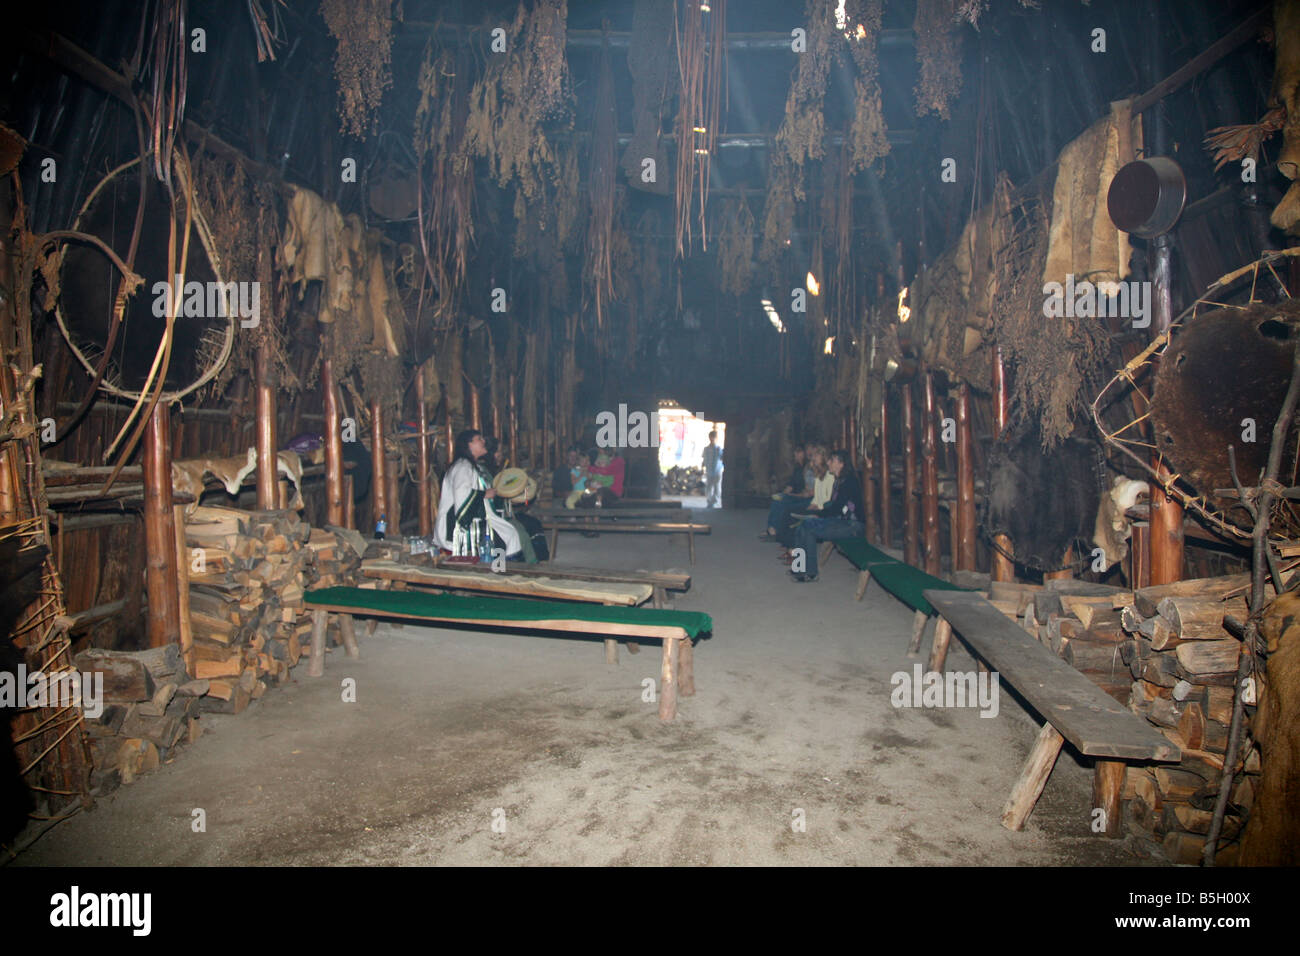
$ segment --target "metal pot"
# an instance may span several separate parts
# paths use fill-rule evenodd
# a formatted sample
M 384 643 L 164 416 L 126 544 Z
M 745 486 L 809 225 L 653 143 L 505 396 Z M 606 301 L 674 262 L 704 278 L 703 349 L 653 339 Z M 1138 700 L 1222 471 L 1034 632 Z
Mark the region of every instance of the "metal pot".
M 1184 207 L 1186 198 L 1186 180 L 1183 172 L 1175 161 L 1167 157 L 1150 157 L 1126 164 L 1114 176 L 1108 191 L 1107 206 L 1110 217 L 1118 229 L 1142 238 L 1152 238 L 1168 232 L 1177 221 Z

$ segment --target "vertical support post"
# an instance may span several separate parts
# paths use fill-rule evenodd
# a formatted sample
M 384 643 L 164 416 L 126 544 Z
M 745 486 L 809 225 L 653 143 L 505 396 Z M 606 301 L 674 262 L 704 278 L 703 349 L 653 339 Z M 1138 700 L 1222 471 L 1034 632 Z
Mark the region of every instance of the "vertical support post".
M 910 384 L 905 384 L 900 391 L 902 414 L 904 471 L 904 559 L 906 563 L 915 567 L 920 566 L 920 543 L 919 539 L 920 505 L 917 493 L 916 431 L 914 421 L 912 391 Z
M 932 373 L 927 370 L 923 382 L 924 412 L 925 416 L 922 429 L 922 465 L 923 477 L 922 500 L 923 525 L 924 567 L 927 574 L 938 575 L 941 571 L 941 540 L 938 519 L 938 497 L 936 424 L 937 410 L 934 393 Z
M 1097 759 L 1094 769 L 1093 794 L 1092 810 L 1101 809 L 1103 813 L 1102 820 L 1104 827 L 1099 831 L 1109 838 L 1117 838 L 1122 834 L 1121 807 L 1121 798 L 1126 768 L 1124 761 Z
M 258 346 L 256 356 L 256 448 L 257 462 L 256 491 L 257 509 L 262 510 L 273 510 L 278 507 L 277 494 L 277 461 L 275 377 L 268 344 L 264 342 Z
M 891 484 L 888 429 L 888 385 L 882 389 L 880 429 L 877 465 L 879 480 L 880 514 L 880 543 L 886 547 L 893 547 L 891 503 Z
M 169 412 L 165 404 L 160 402 L 155 405 L 145 432 L 143 469 L 145 490 L 146 590 L 148 603 L 147 634 L 149 647 L 160 647 L 180 640 L 179 605 L 179 586 L 176 567 L 175 522 L 172 487 Z
M 509 386 L 508 405 L 508 437 L 509 461 L 513 466 L 519 462 L 518 439 L 517 386 L 516 374 L 511 372 L 508 381 Z
M 954 544 L 955 569 L 976 571 L 976 514 L 974 484 L 973 437 L 970 407 L 970 388 L 965 382 L 959 386 L 957 402 L 957 491 L 958 499 L 956 503 L 958 537 Z
M 425 367 L 422 363 L 417 370 L 415 384 L 418 406 L 418 493 L 417 497 L 418 507 L 419 533 L 423 538 L 432 534 L 433 520 L 431 513 L 429 492 L 430 470 L 427 406 L 425 399 Z
M 333 375 L 332 360 L 326 356 L 322 361 L 321 376 L 326 437 L 325 448 L 327 515 L 327 523 L 337 527 L 345 527 L 344 478 L 340 412 L 338 394 Z
M 193 632 L 190 614 L 189 561 L 189 552 L 186 545 L 184 509 L 184 505 L 174 505 L 173 509 L 177 567 L 179 639 L 182 656 L 192 674 L 193 640 Z M 60 553 L 62 550 L 63 538 L 60 534 Z M 62 523 L 62 514 L 60 514 L 60 526 Z
M 328 611 L 321 609 L 313 609 L 312 614 L 311 646 L 307 672 L 308 677 L 320 677 L 324 675 L 325 642 L 328 619 Z
M 389 511 L 386 453 L 385 449 L 382 404 L 377 399 L 370 402 L 371 418 L 372 460 L 372 507 L 371 523 L 376 522 Z
M 1151 586 L 1152 582 L 1149 563 L 1151 550 L 1149 545 L 1150 539 L 1150 524 L 1146 522 L 1134 522 L 1132 526 L 1132 537 L 1130 543 L 1130 571 L 1129 586 L 1134 589 Z
M 482 425 L 480 395 L 478 386 L 467 378 L 467 383 L 469 387 L 470 407 L 470 427 L 477 431 L 482 431 Z
M 1003 358 L 1000 346 L 995 346 L 993 354 L 993 367 L 992 371 L 993 387 L 994 439 L 998 441 L 1007 427 L 1008 397 Z M 1015 569 L 1014 562 L 1010 556 L 1014 553 L 1012 540 L 1006 534 L 998 534 L 993 537 L 994 546 L 992 557 L 991 576 L 993 581 L 1015 582 Z

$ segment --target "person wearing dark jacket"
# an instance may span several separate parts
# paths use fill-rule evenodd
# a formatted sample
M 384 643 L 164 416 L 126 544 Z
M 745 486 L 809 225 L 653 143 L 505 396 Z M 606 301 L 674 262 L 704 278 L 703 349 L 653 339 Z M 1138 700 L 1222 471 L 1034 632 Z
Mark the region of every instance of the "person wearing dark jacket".
M 790 523 L 790 514 L 802 507 L 806 507 L 813 492 L 811 487 L 806 487 L 806 456 L 805 447 L 801 445 L 794 448 L 795 464 L 789 481 L 780 494 L 773 494 L 768 516 L 766 530 L 758 536 L 759 540 L 766 541 L 778 540 L 781 531 Z
M 793 573 L 796 581 L 801 583 L 815 581 L 818 575 L 818 542 L 863 537 L 865 530 L 861 485 L 851 465 L 848 452 L 842 449 L 831 453 L 829 469 L 835 477 L 835 484 L 831 499 L 821 510 L 821 517 L 806 518 L 795 532 L 796 549 L 802 549 L 805 561 L 805 571 Z

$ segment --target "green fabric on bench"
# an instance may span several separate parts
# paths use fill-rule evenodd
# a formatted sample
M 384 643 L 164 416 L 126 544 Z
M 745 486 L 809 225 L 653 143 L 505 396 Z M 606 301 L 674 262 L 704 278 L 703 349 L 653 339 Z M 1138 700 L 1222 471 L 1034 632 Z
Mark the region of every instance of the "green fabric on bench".
M 680 627 L 692 638 L 713 630 L 710 616 L 701 612 L 681 611 L 515 599 L 425 593 L 413 591 L 389 591 L 348 587 L 333 587 L 305 592 L 304 601 L 306 605 L 336 605 L 356 608 L 359 612 L 390 613 L 434 617 L 452 617 L 471 622 L 478 620 L 509 620 L 525 625 L 530 621 L 547 620 L 570 620 L 639 625 Z
M 935 613 L 933 606 L 924 598 L 923 591 L 927 589 L 961 591 L 972 590 L 954 585 L 901 562 L 876 564 L 869 569 L 871 576 L 884 588 L 913 609 L 922 611 L 928 616 Z
M 835 540 L 835 547 L 860 570 L 865 570 L 874 565 L 900 562 L 879 549 L 869 544 L 865 539 L 857 538 Z

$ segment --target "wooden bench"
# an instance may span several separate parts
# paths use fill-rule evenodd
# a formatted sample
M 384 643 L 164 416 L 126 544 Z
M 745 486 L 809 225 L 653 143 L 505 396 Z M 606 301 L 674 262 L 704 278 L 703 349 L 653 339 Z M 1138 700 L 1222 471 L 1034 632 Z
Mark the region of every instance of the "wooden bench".
M 979 593 L 929 589 L 923 594 L 962 641 L 1044 718 L 1044 724 L 1002 812 L 1002 824 L 1010 830 L 1020 830 L 1037 802 L 1066 738 L 1083 754 L 1095 758 L 1092 808 L 1104 810 L 1104 832 L 1111 837 L 1121 833 L 1120 799 L 1127 761 L 1177 762 L 1182 756 L 1179 748 L 1012 622 Z M 930 670 L 943 671 L 944 656 L 939 657 L 939 666 Z
M 653 599 L 655 588 L 649 583 L 566 581 L 549 576 L 526 576 L 507 571 L 498 573 L 484 569 L 482 565 L 466 566 L 447 565 L 435 567 L 409 565 L 390 560 L 369 559 L 362 562 L 362 574 L 366 577 L 383 581 L 447 590 L 461 590 L 505 596 L 593 603 L 608 606 L 637 606 Z M 607 663 L 617 664 L 617 641 L 608 637 L 605 641 Z M 627 646 L 630 653 L 639 653 L 639 645 L 629 639 Z
M 386 591 L 347 587 L 334 587 L 305 592 L 304 604 L 312 609 L 313 625 L 309 676 L 322 675 L 327 614 L 331 611 L 348 619 L 355 615 L 405 619 L 428 623 L 471 625 L 516 630 L 544 630 L 662 640 L 663 649 L 661 668 L 659 718 L 665 722 L 675 719 L 677 697 L 695 694 L 692 639 L 712 630 L 712 619 L 704 613 L 622 607 L 611 607 L 402 591 Z
M 907 652 L 909 656 L 917 655 L 928 619 L 937 612 L 925 596 L 926 589 L 961 591 L 965 589 L 928 574 L 891 556 L 862 539 L 841 539 L 834 542 L 835 548 L 860 570 L 856 599 L 860 601 L 869 583 L 873 578 L 883 588 L 914 610 L 913 629 Z M 935 646 L 942 644 L 945 648 L 950 637 L 947 623 L 941 616 L 936 625 Z M 937 670 L 932 656 L 929 670 Z
M 560 531 L 572 531 L 606 533 L 686 533 L 688 540 L 689 560 L 693 566 L 695 558 L 695 534 L 711 534 L 711 525 L 690 522 L 656 521 L 652 522 L 622 521 L 607 515 L 601 515 L 597 512 L 597 518 L 570 520 L 562 518 L 542 520 L 543 528 L 551 532 L 550 557 L 554 560 L 558 545 L 558 535 Z

